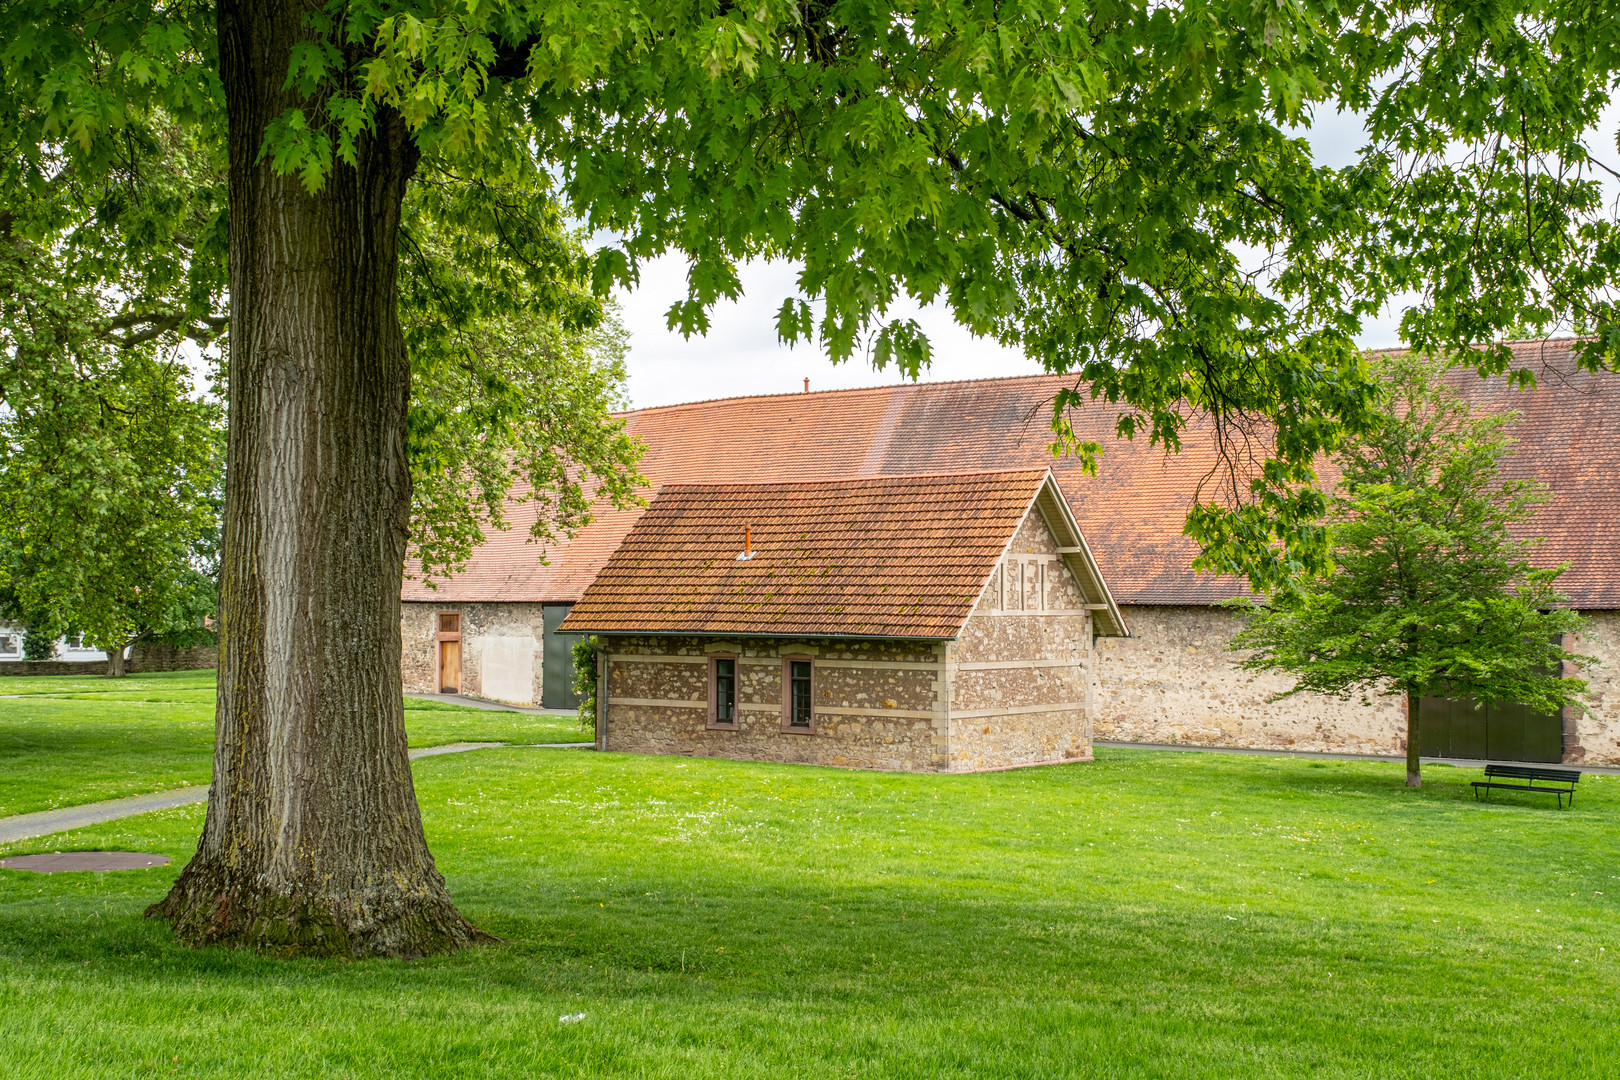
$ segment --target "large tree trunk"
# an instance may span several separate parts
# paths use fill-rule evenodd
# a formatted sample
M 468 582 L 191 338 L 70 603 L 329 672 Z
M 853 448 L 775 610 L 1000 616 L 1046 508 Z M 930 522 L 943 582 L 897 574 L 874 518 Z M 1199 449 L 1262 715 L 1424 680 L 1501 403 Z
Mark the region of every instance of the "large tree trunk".
M 1407 721 L 1406 774 L 1406 785 L 1411 788 L 1421 788 L 1420 766 L 1419 719 L 1420 693 L 1408 690 L 1405 695 Z
M 127 671 L 125 651 L 128 646 L 116 646 L 107 650 L 107 666 L 106 678 L 121 678 L 126 677 Z
M 220 63 L 230 124 L 230 326 L 228 482 L 220 598 L 221 646 L 213 785 L 198 850 L 166 898 L 148 912 L 169 919 L 185 942 L 244 945 L 276 952 L 411 957 L 456 949 L 483 937 L 458 914 L 427 847 L 410 775 L 401 695 L 399 604 L 410 495 L 405 439 L 409 368 L 396 310 L 397 236 L 401 204 L 417 152 L 399 116 L 382 109 L 374 132 L 361 140 L 357 167 L 337 164 L 319 194 L 306 193 L 296 176 L 276 176 L 259 153 L 267 123 L 299 100 L 285 89 L 289 56 L 311 4 L 226 0 L 219 4 Z

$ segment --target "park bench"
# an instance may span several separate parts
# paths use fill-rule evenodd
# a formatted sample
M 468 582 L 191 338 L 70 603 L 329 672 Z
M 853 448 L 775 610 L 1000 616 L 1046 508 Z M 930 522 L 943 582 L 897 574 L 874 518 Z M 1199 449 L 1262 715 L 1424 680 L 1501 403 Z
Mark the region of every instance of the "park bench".
M 1578 770 L 1490 764 L 1485 767 L 1485 780 L 1472 782 L 1477 801 L 1481 789 L 1502 789 L 1552 793 L 1557 796 L 1559 808 L 1563 808 L 1563 795 L 1568 794 L 1572 806 L 1575 787 L 1581 774 Z M 1538 786 L 1538 782 L 1547 785 L 1556 784 L 1562 786 Z

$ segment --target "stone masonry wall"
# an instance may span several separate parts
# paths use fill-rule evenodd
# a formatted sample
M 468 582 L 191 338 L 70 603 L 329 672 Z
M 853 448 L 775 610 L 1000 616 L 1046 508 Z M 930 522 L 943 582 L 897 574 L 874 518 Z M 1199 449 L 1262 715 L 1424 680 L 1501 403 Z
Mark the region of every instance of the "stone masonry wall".
M 132 673 L 159 672 L 211 669 L 218 667 L 218 647 L 214 645 L 200 645 L 183 648 L 159 644 L 138 644 L 131 651 L 125 669 Z
M 1572 709 L 1573 738 L 1566 736 L 1566 762 L 1595 765 L 1620 766 L 1620 612 L 1585 612 L 1589 629 L 1569 645 L 1572 652 L 1596 657 L 1601 665 L 1580 674 L 1589 682 L 1584 709 Z
M 434 603 L 402 602 L 401 622 L 403 683 L 405 692 L 437 693 L 438 661 L 435 618 L 439 612 L 458 612 L 462 615 L 461 690 L 469 696 L 492 697 L 518 704 L 529 704 L 541 701 L 543 670 L 541 643 L 543 635 L 542 605 L 535 603 Z M 532 656 L 532 675 L 514 680 L 506 668 Z M 523 696 L 521 684 L 529 685 L 528 697 Z M 491 669 L 496 663 L 504 666 L 500 673 Z M 486 693 L 487 688 L 500 691 L 495 694 Z
M 1134 637 L 1097 639 L 1094 736 L 1101 740 L 1393 755 L 1405 753 L 1405 718 L 1399 697 L 1372 697 L 1367 704 L 1306 693 L 1274 702 L 1267 699 L 1293 685 L 1287 676 L 1244 672 L 1234 665 L 1239 656 L 1225 648 L 1241 624 L 1238 615 L 1204 607 L 1130 607 L 1122 609 Z M 1620 765 L 1620 613 L 1587 613 L 1592 627 L 1572 648 L 1603 660 L 1603 666 L 1586 675 L 1591 685 L 1585 708 L 1573 716 L 1573 738 L 1566 737 L 1566 761 L 1596 765 Z
M 1008 562 L 1023 560 L 1024 583 L 1006 564 L 944 659 L 928 645 L 840 645 L 831 653 L 818 646 L 818 731 L 813 736 L 780 732 L 780 654 L 801 646 L 780 641 L 743 658 L 743 731 L 706 730 L 707 672 L 701 643 L 663 674 L 620 667 L 638 692 L 610 691 L 616 697 L 663 697 L 651 684 L 665 682 L 675 695 L 702 706 L 614 708 L 609 722 L 615 748 L 892 769 L 960 771 L 1090 757 L 1091 739 L 1397 755 L 1404 752 L 1404 720 L 1398 699 L 1374 697 L 1370 705 L 1307 695 L 1267 702 L 1290 684 L 1286 677 L 1241 672 L 1224 646 L 1239 627 L 1236 615 L 1204 607 L 1128 607 L 1123 610 L 1133 638 L 1098 638 L 1093 649 L 1088 616 L 1053 614 L 1056 603 L 1079 603 L 1072 579 L 1045 564 L 1044 613 L 1009 610 L 999 605 L 1037 599 L 1027 583 L 1042 541 L 1021 535 Z M 434 614 L 445 609 L 463 614 L 463 691 L 481 697 L 485 637 L 534 640 L 533 702 L 540 699 L 541 608 L 537 603 L 442 604 L 402 604 L 403 674 L 407 692 L 433 692 L 437 669 Z M 1590 628 L 1572 647 L 1603 662 L 1585 675 L 1591 686 L 1584 709 L 1572 711 L 1565 758 L 1572 764 L 1620 765 L 1620 612 L 1588 612 Z M 51 674 L 104 671 L 101 661 L 89 665 L 48 662 Z M 42 665 L 3 661 L 0 673 L 42 674 Z M 880 655 L 889 668 L 828 667 Z M 948 703 L 934 700 L 936 682 L 949 687 Z M 1044 711 L 1063 703 L 1085 703 L 1085 709 Z
M 626 636 L 603 640 L 609 652 L 606 739 L 610 751 L 704 756 L 905 771 L 938 771 L 946 764 L 943 646 L 901 641 L 859 641 Z M 810 656 L 814 664 L 814 731 L 806 733 L 782 731 L 783 655 Z M 738 654 L 737 677 L 738 729 L 708 728 L 708 655 L 713 652 Z
M 965 771 L 1091 759 L 1090 664 L 1090 622 L 1081 591 L 1058 551 L 1056 540 L 1037 511 L 1029 513 L 957 640 L 946 649 L 950 723 L 949 770 Z
M 1379 754 L 1404 753 L 1405 719 L 1399 699 L 1374 697 L 1368 705 L 1305 694 L 1272 703 L 1266 699 L 1291 687 L 1288 676 L 1242 672 L 1225 646 L 1242 625 L 1237 614 L 1207 607 L 1130 607 L 1121 609 L 1133 637 L 1097 639 L 1094 735 L 1103 740 Z

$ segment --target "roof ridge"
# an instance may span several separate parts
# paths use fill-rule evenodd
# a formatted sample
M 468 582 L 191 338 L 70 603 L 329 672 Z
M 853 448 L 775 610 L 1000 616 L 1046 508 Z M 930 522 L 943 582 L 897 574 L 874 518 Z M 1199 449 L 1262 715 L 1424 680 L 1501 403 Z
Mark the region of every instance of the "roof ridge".
M 777 488 L 787 486 L 825 486 L 851 484 L 900 483 L 934 479 L 956 479 L 985 476 L 1045 476 L 1052 471 L 1047 467 L 1026 467 L 917 473 L 877 474 L 871 475 L 852 474 L 834 477 L 800 478 L 771 481 L 733 482 L 678 482 L 662 484 L 657 490 L 661 492 L 668 489 L 733 490 Z
M 617 412 L 612 415 L 623 418 L 642 414 L 729 402 L 740 402 L 779 398 L 799 399 L 847 394 L 863 394 L 902 389 L 906 390 L 974 384 L 1002 383 L 1023 380 L 1062 378 L 1074 373 L 1039 372 L 1030 374 L 944 380 L 888 383 L 864 387 L 848 387 L 810 391 L 792 391 L 711 398 L 644 407 Z
M 1468 349 L 1483 349 L 1498 345 L 1507 346 L 1535 345 L 1559 347 L 1596 339 L 1590 335 L 1572 335 L 1566 336 L 1555 336 L 1536 338 L 1516 338 L 1477 343 L 1464 347 Z M 1363 354 L 1368 356 L 1410 352 L 1416 347 L 1404 344 L 1393 345 L 1363 349 Z
M 861 394 L 900 389 L 1003 383 L 1024 380 L 1063 378 L 1078 373 L 1041 371 L 1027 374 L 930 381 L 903 381 L 864 387 L 849 387 L 811 391 L 786 391 L 771 393 L 737 395 L 686 401 L 619 411 L 611 415 L 624 418 L 641 414 L 730 402 L 741 402 L 780 398 L 799 398 L 845 394 Z M 1474 344 L 1470 348 L 1482 348 L 1491 345 L 1516 345 L 1533 344 L 1556 345 L 1594 339 L 1590 334 L 1533 338 L 1519 338 Z M 1365 356 L 1410 351 L 1412 346 L 1401 344 L 1374 346 L 1360 350 Z

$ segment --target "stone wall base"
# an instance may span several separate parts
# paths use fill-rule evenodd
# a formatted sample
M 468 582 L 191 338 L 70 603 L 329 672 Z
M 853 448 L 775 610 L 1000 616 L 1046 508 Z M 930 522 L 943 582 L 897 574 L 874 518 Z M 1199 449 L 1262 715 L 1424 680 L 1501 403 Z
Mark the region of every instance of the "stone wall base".
M 218 651 L 216 646 L 200 646 L 184 649 L 161 646 L 136 646 L 126 664 L 128 674 L 212 669 L 218 666 Z M 107 660 L 70 661 L 64 660 L 37 661 L 9 660 L 0 662 L 0 676 L 72 676 L 91 677 L 106 675 Z

